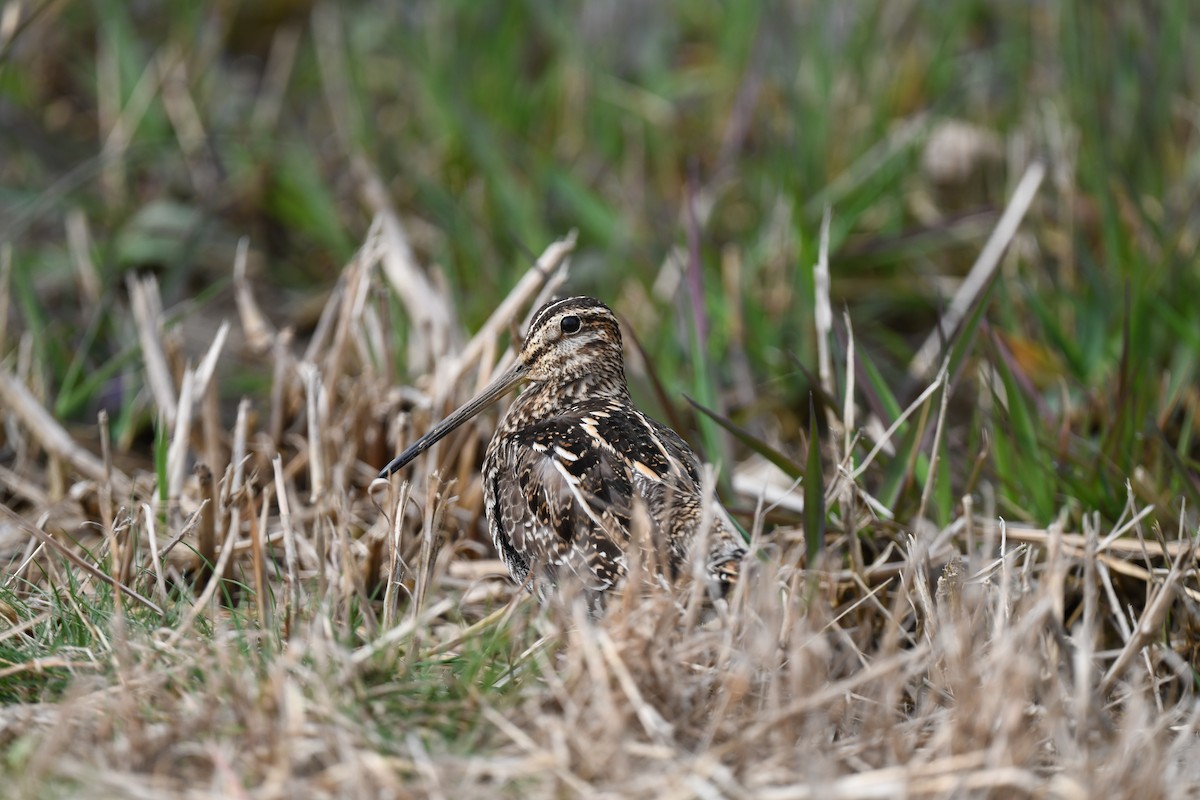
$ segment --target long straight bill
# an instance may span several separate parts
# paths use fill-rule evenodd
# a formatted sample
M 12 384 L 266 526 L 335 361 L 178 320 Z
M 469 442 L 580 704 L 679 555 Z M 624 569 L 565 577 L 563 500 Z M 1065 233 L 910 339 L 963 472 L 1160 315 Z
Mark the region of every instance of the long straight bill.
M 519 362 L 496 379 L 477 396 L 455 411 L 383 468 L 379 474 L 379 478 L 386 478 L 404 467 L 455 429 L 475 416 L 514 388 L 525 377 L 525 367 Z

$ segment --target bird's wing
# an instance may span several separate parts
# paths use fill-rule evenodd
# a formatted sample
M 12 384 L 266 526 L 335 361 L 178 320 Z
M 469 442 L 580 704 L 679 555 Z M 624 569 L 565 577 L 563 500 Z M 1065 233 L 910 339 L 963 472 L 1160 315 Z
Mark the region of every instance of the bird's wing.
M 669 568 L 674 577 L 686 563 L 703 514 L 698 460 L 677 434 L 627 406 L 606 400 L 582 404 L 568 413 L 512 431 L 499 444 L 501 462 L 511 465 L 514 480 L 495 483 L 491 491 L 506 539 L 497 543 L 516 573 L 524 574 L 537 563 L 552 574 L 564 567 L 577 574 L 588 588 L 604 590 L 626 573 L 631 520 L 638 505 L 645 513 L 651 538 L 642 554 Z M 709 539 L 707 560 L 711 575 L 726 584 L 745 550 L 717 516 Z
M 586 588 L 601 590 L 609 587 L 624 574 L 634 491 L 629 468 L 617 454 L 585 429 L 586 423 L 582 418 L 564 416 L 529 425 L 507 435 L 499 445 L 502 459 L 513 466 L 513 480 L 495 490 L 496 506 L 512 549 L 531 567 L 539 565 L 553 574 L 564 566 L 581 578 Z
M 706 516 L 702 506 L 704 491 L 701 484 L 699 460 L 684 440 L 673 430 L 635 410 L 630 409 L 607 417 L 598 416 L 599 434 L 612 442 L 630 463 L 636 493 L 647 503 L 653 518 L 662 522 L 662 529 L 657 533 L 663 538 L 674 570 L 682 569 L 691 556 L 692 543 L 700 533 L 699 526 Z M 745 541 L 726 523 L 724 511 L 714 496 L 705 558 L 708 574 L 721 586 L 727 587 L 736 581 L 745 552 Z

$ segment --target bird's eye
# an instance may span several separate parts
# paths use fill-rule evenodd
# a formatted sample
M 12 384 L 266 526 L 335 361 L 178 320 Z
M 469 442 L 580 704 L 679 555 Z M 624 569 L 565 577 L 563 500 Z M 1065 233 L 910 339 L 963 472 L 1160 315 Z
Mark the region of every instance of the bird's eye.
M 569 315 L 564 317 L 560 321 L 560 327 L 562 332 L 569 335 L 579 332 L 582 326 L 580 318 L 574 315 Z

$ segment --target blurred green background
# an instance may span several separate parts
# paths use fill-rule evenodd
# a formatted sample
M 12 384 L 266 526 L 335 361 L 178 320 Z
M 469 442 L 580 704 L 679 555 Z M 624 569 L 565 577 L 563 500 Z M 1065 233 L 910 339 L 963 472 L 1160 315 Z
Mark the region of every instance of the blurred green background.
M 445 282 L 468 329 L 478 325 L 547 243 L 576 227 L 581 238 L 569 288 L 598 295 L 625 316 L 673 399 L 683 390 L 800 462 L 816 360 L 813 271 L 823 210 L 831 211 L 830 259 L 840 388 L 845 388 L 845 309 L 853 323 L 860 405 L 886 424 L 933 379 L 906 369 L 985 241 L 1027 165 L 1040 159 L 1048 175 L 954 361 L 954 396 L 932 516 L 950 520 L 961 496 L 988 480 L 1004 513 L 1045 522 L 1064 508 L 1120 515 L 1130 486 L 1141 501 L 1177 508 L 1181 494 L 1198 501 L 1195 436 L 1200 158 L 1198 154 L 1200 8 L 1188 0 L 1017 2 L 536 2 L 124 2 L 89 2 L 9 2 L 0 29 L 0 243 L 12 269 L 7 363 L 32 358 L 52 408 L 66 419 L 87 424 L 105 402 L 132 408 L 138 391 L 107 379 L 137 365 L 122 276 L 156 271 L 172 318 L 195 328 L 230 316 L 230 273 L 237 241 L 249 236 L 254 279 L 274 323 L 311 331 L 317 309 L 371 225 L 362 176 L 378 174 L 406 225 L 418 258 Z M 897 451 L 869 483 L 889 508 L 914 511 L 924 487 L 931 421 L 902 428 Z M 747 447 L 700 417 L 698 440 L 707 457 L 730 465 Z M 227 398 L 266 390 L 268 376 L 250 369 L 222 385 Z M 91 303 L 74 263 L 87 252 L 101 281 Z M 70 239 L 85 227 L 91 238 L 72 255 Z M 640 367 L 636 391 L 651 396 Z

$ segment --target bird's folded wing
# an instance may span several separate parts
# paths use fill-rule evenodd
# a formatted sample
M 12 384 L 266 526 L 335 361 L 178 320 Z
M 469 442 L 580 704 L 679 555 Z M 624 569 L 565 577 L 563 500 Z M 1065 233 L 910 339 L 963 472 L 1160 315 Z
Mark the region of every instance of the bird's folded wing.
M 625 549 L 628 541 L 633 489 L 629 468 L 619 456 L 586 431 L 581 422 L 560 417 L 525 427 L 509 436 L 501 445 L 515 467 L 515 481 L 498 494 L 497 500 L 511 536 L 511 546 L 530 563 L 539 563 L 553 573 L 563 566 L 577 574 L 588 588 L 604 589 L 616 582 L 626 570 Z

